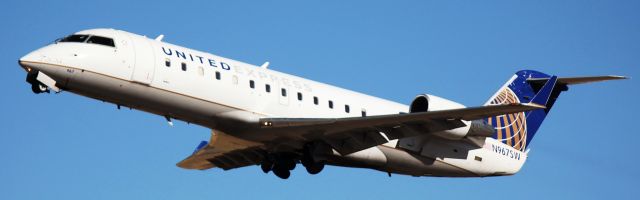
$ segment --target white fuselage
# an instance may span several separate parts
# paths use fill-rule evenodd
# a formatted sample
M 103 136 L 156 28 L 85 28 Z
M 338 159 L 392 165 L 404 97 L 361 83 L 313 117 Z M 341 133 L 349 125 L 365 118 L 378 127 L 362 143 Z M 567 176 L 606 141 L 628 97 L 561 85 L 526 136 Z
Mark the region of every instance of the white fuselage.
M 300 118 L 330 118 L 368 116 L 408 112 L 408 106 L 249 64 L 186 48 L 122 31 L 107 29 L 94 29 L 77 33 L 103 35 L 115 38 L 116 48 L 105 46 L 80 43 L 57 43 L 46 46 L 21 58 L 20 63 L 27 70 L 38 70 L 52 77 L 62 89 L 93 98 L 204 126 L 244 140 L 260 143 L 275 139 L 258 133 L 251 127 L 245 126 L 265 117 Z M 417 137 L 399 140 L 392 140 L 388 143 L 344 156 L 336 155 L 331 158 L 331 163 L 336 165 L 377 169 L 382 171 L 420 176 L 484 176 L 513 174 L 519 170 L 526 159 L 525 154 L 491 138 L 483 139 L 481 149 L 466 142 L 436 138 Z

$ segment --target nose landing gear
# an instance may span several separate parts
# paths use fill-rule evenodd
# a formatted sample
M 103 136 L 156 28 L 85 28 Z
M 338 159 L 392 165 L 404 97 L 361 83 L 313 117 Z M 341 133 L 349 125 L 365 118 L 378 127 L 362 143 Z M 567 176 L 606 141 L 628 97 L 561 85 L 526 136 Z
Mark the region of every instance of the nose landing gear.
M 27 76 L 26 81 L 31 84 L 32 93 L 33 91 L 35 94 L 46 93 L 50 93 L 48 87 L 36 79 L 39 73 L 38 71 L 32 71 L 27 74 Z
M 57 85 L 55 80 L 47 75 L 37 70 L 27 70 L 29 71 L 27 75 L 26 81 L 32 85 L 32 90 L 35 94 L 44 93 L 50 93 L 49 89 L 53 90 L 54 92 L 59 93 L 61 90 Z

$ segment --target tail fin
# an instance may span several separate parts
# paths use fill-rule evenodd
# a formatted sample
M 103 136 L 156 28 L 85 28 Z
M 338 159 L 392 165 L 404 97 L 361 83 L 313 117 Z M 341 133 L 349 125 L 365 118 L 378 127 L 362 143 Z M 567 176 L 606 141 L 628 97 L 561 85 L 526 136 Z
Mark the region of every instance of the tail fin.
M 566 78 L 559 78 L 555 76 L 551 76 L 537 71 L 529 70 L 520 70 L 489 99 L 485 105 L 494 104 L 517 103 L 532 103 L 542 105 L 547 108 L 525 112 L 503 115 L 487 118 L 487 122 L 493 126 L 496 130 L 493 138 L 516 149 L 524 152 L 527 148 L 545 118 L 551 109 L 561 92 L 568 90 L 568 85 L 608 80 L 625 79 L 625 77 L 619 76 L 574 77 Z

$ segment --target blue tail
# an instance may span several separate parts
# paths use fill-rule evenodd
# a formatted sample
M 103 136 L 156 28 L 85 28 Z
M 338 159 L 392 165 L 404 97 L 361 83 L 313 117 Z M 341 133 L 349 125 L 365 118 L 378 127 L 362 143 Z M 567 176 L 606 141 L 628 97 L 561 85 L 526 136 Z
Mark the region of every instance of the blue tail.
M 518 103 L 531 103 L 546 106 L 546 109 L 541 109 L 525 112 L 503 115 L 487 118 L 487 122 L 492 125 L 496 130 L 493 138 L 524 152 L 527 148 L 543 121 L 561 92 L 568 89 L 566 84 L 557 83 L 557 77 L 531 70 L 518 71 L 498 92 L 484 105 L 493 104 Z M 549 79 L 543 82 L 537 81 L 527 81 L 534 79 Z

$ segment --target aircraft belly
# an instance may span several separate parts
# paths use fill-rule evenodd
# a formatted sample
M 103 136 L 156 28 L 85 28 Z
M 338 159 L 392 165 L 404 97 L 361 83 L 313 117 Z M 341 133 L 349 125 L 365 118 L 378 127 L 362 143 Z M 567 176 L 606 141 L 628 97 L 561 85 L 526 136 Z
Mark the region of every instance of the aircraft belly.
M 475 177 L 479 175 L 470 171 L 443 161 L 444 160 L 430 158 L 409 152 L 404 150 L 380 145 L 381 146 L 374 147 L 344 156 L 334 153 L 334 156 L 329 158 L 329 163 L 338 166 L 375 169 L 380 171 L 401 174 L 416 176 L 436 176 L 459 177 Z
M 448 163 L 441 160 L 416 154 L 408 151 L 396 148 L 384 147 L 380 148 L 387 158 L 388 161 L 385 170 L 388 172 L 418 176 L 436 176 L 459 177 L 474 177 L 478 175 L 468 170 Z
M 383 152 L 377 147 L 373 147 L 371 148 L 365 149 L 357 152 L 342 156 L 334 150 L 333 152 L 333 156 L 330 156 L 330 161 L 335 165 L 351 167 L 368 168 L 374 168 L 374 169 L 383 167 L 387 164 L 387 159 Z

